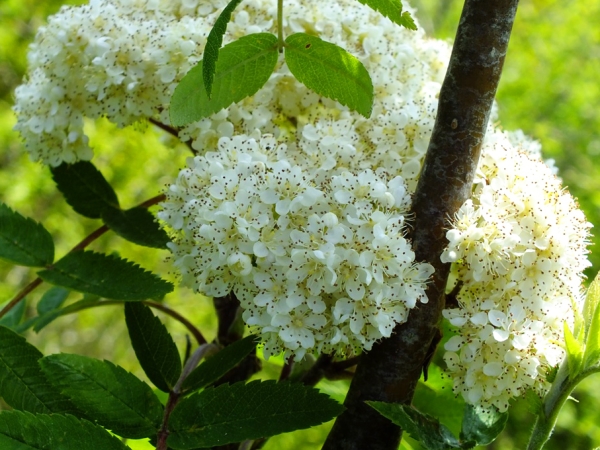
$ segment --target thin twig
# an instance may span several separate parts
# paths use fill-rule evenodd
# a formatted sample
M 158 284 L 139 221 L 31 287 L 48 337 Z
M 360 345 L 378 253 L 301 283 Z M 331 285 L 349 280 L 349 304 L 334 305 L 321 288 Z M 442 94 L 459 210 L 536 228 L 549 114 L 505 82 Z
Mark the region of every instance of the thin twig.
M 26 286 L 0 311 L 0 319 L 5 315 L 23 299 L 29 293 L 42 283 L 42 279 L 38 277 L 33 281 Z
M 153 118 L 148 118 L 149 122 L 166 132 L 179 139 L 179 134 L 178 130 L 157 120 Z M 192 152 L 195 156 L 198 152 L 192 147 L 192 141 L 191 139 L 187 141 L 182 141 Z
M 166 195 L 164 194 L 160 194 L 156 196 L 143 202 L 136 206 L 136 207 L 141 208 L 149 208 L 154 205 L 158 204 L 166 199 Z
M 294 365 L 294 362 L 293 357 L 290 356 L 284 364 L 280 373 L 279 380 L 280 382 L 288 379 L 292 373 Z
M 184 325 L 190 332 L 195 338 L 199 345 L 203 345 L 207 343 L 206 339 L 204 337 L 200 331 L 189 321 L 184 317 L 175 311 L 165 305 L 161 303 L 147 300 L 142 302 L 144 304 L 152 308 L 159 310 L 172 317 Z

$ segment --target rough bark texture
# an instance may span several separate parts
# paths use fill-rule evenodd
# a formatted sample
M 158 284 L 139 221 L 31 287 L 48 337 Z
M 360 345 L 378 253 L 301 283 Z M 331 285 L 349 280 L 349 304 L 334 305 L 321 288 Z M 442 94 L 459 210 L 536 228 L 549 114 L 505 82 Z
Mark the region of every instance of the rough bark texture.
M 502 68 L 517 7 L 518 0 L 466 0 L 460 21 L 449 67 L 441 91 L 437 118 L 414 198 L 412 209 L 415 215 L 414 231 L 411 237 L 417 261 L 427 261 L 435 267 L 435 275 L 427 291 L 429 302 L 412 310 L 406 323 L 396 327 L 394 335 L 374 346 L 371 351 L 362 355 L 345 402 L 346 410 L 337 420 L 324 446 L 323 450 L 396 450 L 399 444 L 402 431 L 363 402 L 372 400 L 410 404 L 433 340 L 437 333 L 445 301 L 444 292 L 450 265 L 440 263 L 440 256 L 447 243 L 445 235 L 448 225 L 447 218 L 452 216 L 470 195 L 474 175 Z

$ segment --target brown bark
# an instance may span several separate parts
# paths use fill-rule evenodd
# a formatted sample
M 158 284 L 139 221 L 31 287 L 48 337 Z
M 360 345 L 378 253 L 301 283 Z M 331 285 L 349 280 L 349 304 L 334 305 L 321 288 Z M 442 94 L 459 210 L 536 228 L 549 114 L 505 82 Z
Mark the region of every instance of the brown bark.
M 415 216 L 414 231 L 411 236 L 417 261 L 429 262 L 435 269 L 435 274 L 427 292 L 429 302 L 418 306 L 412 310 L 406 323 L 396 327 L 393 335 L 374 346 L 371 351 L 362 355 L 345 402 L 347 410 L 339 416 L 324 446 L 323 450 L 396 450 L 399 444 L 402 430 L 366 404 L 364 400 L 372 400 L 410 404 L 433 340 L 437 333 L 445 301 L 444 292 L 450 265 L 440 263 L 440 256 L 447 243 L 445 235 L 448 226 L 447 218 L 452 216 L 470 195 L 475 171 L 500 76 L 517 7 L 518 0 L 466 0 L 460 21 L 449 67 L 441 90 L 438 112 L 433 132 L 413 201 L 412 210 Z

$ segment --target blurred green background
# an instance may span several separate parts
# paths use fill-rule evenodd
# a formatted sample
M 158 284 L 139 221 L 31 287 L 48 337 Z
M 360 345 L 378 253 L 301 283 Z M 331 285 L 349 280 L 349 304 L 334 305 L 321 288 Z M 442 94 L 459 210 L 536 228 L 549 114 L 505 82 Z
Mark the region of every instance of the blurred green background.
M 600 168 L 595 162 L 600 156 L 600 30 L 595 20 L 600 16 L 600 3 L 596 0 L 566 1 L 544 0 L 521 0 L 498 94 L 500 121 L 505 129 L 520 129 L 542 142 L 544 157 L 555 159 L 565 185 L 579 201 L 590 222 L 600 226 Z M 0 200 L 27 216 L 42 222 L 55 238 L 58 258 L 97 227 L 100 222 L 79 217 L 68 208 L 53 184 L 47 168 L 28 160 L 18 136 L 12 130 L 15 120 L 11 111 L 12 93 L 25 73 L 27 46 L 48 15 L 57 11 L 65 1 L 0 0 Z M 87 125 L 93 147 L 98 148 L 94 162 L 115 188 L 124 207 L 130 207 L 158 194 L 185 160 L 187 151 L 152 128 L 118 130 L 107 121 Z M 60 319 L 39 333 L 28 333 L 26 337 L 46 354 L 63 351 L 110 359 L 143 377 L 131 351 L 121 309 L 115 306 L 94 309 Z M 600 445 L 600 403 L 595 386 L 600 380 L 592 377 L 580 387 L 561 413 L 559 424 L 547 449 L 590 449 Z M 459 0 L 413 0 L 412 5 L 418 8 L 417 17 L 429 34 L 442 40 L 454 37 L 462 4 Z M 93 244 L 90 249 L 107 252 L 115 251 L 174 281 L 165 261 L 168 253 L 137 247 L 109 233 Z M 193 319 L 209 340 L 214 336 L 216 324 L 210 301 L 182 289 L 177 289 L 164 300 L 167 304 Z M 512 411 L 507 429 L 489 449 L 524 449 L 533 418 L 522 401 L 517 403 Z M 319 449 L 330 423 L 314 429 L 272 438 L 265 448 L 302 450 Z M 0 304 L 12 298 L 18 290 L 35 278 L 33 271 L 0 261 Z M 440 401 L 454 401 L 448 391 L 448 380 L 432 376 L 433 381 L 419 387 L 416 402 L 441 411 Z M 185 348 L 185 330 L 172 320 L 159 314 L 173 333 L 181 349 Z M 323 383 L 320 387 L 342 401 L 347 383 Z M 48 287 L 41 287 L 27 297 L 26 317 L 34 315 L 36 302 Z M 593 277 L 600 266 L 600 251 L 593 245 L 588 276 Z M 266 365 L 265 376 L 275 376 L 279 362 L 273 361 Z M 441 417 L 451 427 L 456 425 L 456 417 Z M 409 439 L 404 439 L 404 448 L 420 448 Z M 149 448 L 140 443 L 129 443 L 135 448 Z

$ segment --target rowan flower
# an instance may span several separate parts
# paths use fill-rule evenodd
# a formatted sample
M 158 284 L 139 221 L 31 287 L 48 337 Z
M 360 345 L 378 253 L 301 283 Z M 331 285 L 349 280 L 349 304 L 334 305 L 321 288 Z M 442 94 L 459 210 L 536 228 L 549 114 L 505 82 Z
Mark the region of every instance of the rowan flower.
M 463 395 L 467 402 L 496 407 L 502 411 L 507 409 L 510 399 L 531 388 L 541 394 L 550 386 L 545 375 L 564 358 L 563 337 L 563 322 L 573 323 L 573 305 L 581 306 L 582 271 L 589 266 L 586 247 L 590 225 L 585 219 L 574 199 L 562 188 L 552 169 L 539 160 L 539 156 L 530 145 L 523 150 L 514 145 L 524 141 L 493 130 L 484 146 L 472 197 L 458 211 L 447 234 L 448 244 L 441 260 L 453 263 L 452 270 L 461 287 L 457 297 L 459 308 L 444 310 L 444 315 L 457 329 L 457 334 L 446 345 L 445 359 L 454 378 L 454 391 Z
M 256 134 L 220 138 L 217 151 L 192 158 L 169 191 L 159 218 L 172 226 L 174 241 L 171 247 L 176 263 L 185 270 L 183 281 L 206 295 L 221 296 L 233 291 L 238 297 L 244 310 L 243 318 L 264 337 L 267 355 L 284 350 L 299 360 L 308 352 L 322 351 L 349 353 L 370 348 L 376 340 L 390 335 L 394 326 L 406 320 L 409 310 L 419 302 L 427 301 L 423 291 L 433 271 L 430 265 L 415 262 L 410 243 L 404 236 L 409 192 L 401 177 L 363 171 L 353 174 L 344 170 L 333 171 L 328 178 L 314 176 L 315 169 L 308 164 L 296 165 L 298 146 L 279 144 L 275 153 L 273 136 Z M 304 144 L 318 146 L 314 140 Z
M 350 0 L 319 2 L 288 0 L 285 9 L 283 33 L 308 32 L 347 49 L 364 64 L 373 81 L 375 102 L 369 119 L 311 91 L 293 77 L 282 59 L 265 85 L 255 95 L 177 131 L 198 152 L 169 187 L 159 217 L 171 232 L 173 260 L 182 275 L 182 283 L 208 296 L 223 296 L 233 292 L 241 302 L 244 320 L 263 339 L 265 356 L 285 352 L 299 360 L 307 353 L 353 353 L 370 349 L 377 340 L 389 336 L 396 325 L 406 321 L 410 310 L 426 300 L 425 289 L 434 268 L 417 261 L 406 236 L 407 215 L 434 123 L 440 88 L 451 51 L 447 44 L 399 27 L 361 3 Z M 590 225 L 548 165 L 542 163 L 539 144 L 520 133 L 505 133 L 489 124 L 471 197 L 453 218 L 442 260 L 452 263 L 452 279 L 461 283 L 457 308 L 443 311 L 458 333 L 447 342 L 445 359 L 457 393 L 470 403 L 506 409 L 511 398 L 530 388 L 542 393 L 549 386 L 544 375 L 563 358 L 562 323 L 573 319 L 572 304 L 580 301 L 581 272 L 588 266 L 586 246 Z M 84 120 L 103 116 L 122 127 L 144 118 L 169 124 L 169 100 L 178 82 L 201 57 L 207 37 L 226 0 L 92 0 L 88 5 L 62 8 L 39 32 L 30 50 L 28 77 L 15 93 L 17 125 L 32 158 L 53 166 L 93 158 L 83 128 Z M 246 0 L 238 7 L 224 37 L 225 44 L 249 32 L 276 32 L 274 1 Z

